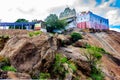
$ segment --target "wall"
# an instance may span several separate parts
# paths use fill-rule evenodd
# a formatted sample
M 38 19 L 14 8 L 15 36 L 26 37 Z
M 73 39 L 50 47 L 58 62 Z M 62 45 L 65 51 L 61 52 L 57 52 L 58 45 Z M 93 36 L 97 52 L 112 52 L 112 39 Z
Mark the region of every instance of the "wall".
M 85 12 L 78 14 L 77 15 L 76 21 L 77 23 L 77 27 L 83 29 L 89 28 L 102 30 L 103 29 L 109 29 L 109 23 L 108 19 L 103 18 L 97 15 L 96 15 L 89 11 L 90 12 Z

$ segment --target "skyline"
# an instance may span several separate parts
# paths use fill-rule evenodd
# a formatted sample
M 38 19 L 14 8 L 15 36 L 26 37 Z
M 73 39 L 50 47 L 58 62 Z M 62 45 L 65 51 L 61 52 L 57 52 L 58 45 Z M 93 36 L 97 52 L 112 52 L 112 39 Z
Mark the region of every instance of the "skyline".
M 105 18 L 109 19 L 109 21 L 110 29 L 119 31 L 120 33 L 120 7 L 119 3 L 120 5 L 120 0 L 42 0 L 44 1 L 36 0 L 0 0 L 1 1 L 0 4 L 0 9 L 1 11 L 0 15 L 0 19 L 2 19 L 2 22 L 14 22 L 19 18 L 24 18 L 30 21 L 32 21 L 34 19 L 43 20 L 50 14 L 55 14 L 59 15 L 67 6 L 71 8 L 75 8 L 77 12 L 78 13 L 82 11 L 91 11 L 96 14 Z

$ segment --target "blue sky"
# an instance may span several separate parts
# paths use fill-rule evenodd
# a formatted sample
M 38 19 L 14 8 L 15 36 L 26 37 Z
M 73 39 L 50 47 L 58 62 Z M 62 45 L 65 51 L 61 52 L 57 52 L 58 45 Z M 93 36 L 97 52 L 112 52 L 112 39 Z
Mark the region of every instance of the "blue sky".
M 120 0 L 113 0 L 113 2 L 112 2 L 108 6 L 117 10 L 118 9 L 120 11 Z M 111 28 L 111 30 L 116 30 L 120 32 L 120 23 L 118 22 L 118 24 L 110 24 L 110 28 Z M 104 3 L 103 2 L 106 3 L 106 2 L 109 2 L 110 0 L 105 0 L 103 1 L 103 0 L 96 0 L 96 6 L 99 6 Z M 120 16 L 120 13 L 118 13 L 118 16 Z M 111 1 L 112 1 L 112 0 Z M 118 17 L 119 18 L 119 17 Z
M 2 22 L 13 22 L 17 20 L 19 18 L 24 18 L 29 20 L 30 21 L 34 19 L 44 20 L 49 14 L 54 13 L 58 15 L 60 15 L 58 14 L 64 10 L 64 7 L 65 9 L 68 5 L 71 8 L 75 8 L 77 12 L 78 13 L 82 11 L 91 11 L 96 14 L 109 19 L 109 21 L 110 29 L 115 30 L 120 32 L 120 7 L 119 3 L 120 5 L 120 0 L 0 0 L 0 18 Z

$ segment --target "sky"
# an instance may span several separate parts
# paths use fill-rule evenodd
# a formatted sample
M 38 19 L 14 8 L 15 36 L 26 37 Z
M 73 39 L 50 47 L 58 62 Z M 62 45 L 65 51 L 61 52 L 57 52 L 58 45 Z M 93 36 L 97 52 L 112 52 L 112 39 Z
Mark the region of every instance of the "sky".
M 120 7 L 119 3 L 120 5 L 120 0 L 0 0 L 0 16 L 1 22 L 14 22 L 19 18 L 24 18 L 30 21 L 35 20 L 33 19 L 43 20 L 50 14 L 55 14 L 59 15 L 60 13 L 60 12 L 64 11 L 64 10 L 66 7 L 75 8 L 77 12 L 78 13 L 82 11 L 91 11 L 96 14 L 109 19 L 109 23 L 110 27 L 111 30 L 115 30 L 120 32 Z

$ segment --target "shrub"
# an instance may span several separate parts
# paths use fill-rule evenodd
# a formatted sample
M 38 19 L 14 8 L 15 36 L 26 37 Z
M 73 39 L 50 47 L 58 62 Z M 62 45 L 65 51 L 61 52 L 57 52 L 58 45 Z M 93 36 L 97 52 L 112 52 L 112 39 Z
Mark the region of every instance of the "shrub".
M 91 70 L 91 75 L 90 75 L 93 80 L 104 80 L 104 75 L 102 71 L 99 69 L 95 67 L 97 66 L 93 66 Z
M 92 46 L 88 44 L 86 44 L 86 48 L 88 49 L 92 48 L 90 49 L 95 49 L 97 53 L 98 52 L 104 54 L 110 54 L 107 52 L 102 48 L 94 46 Z
M 31 37 L 35 36 L 34 35 L 33 32 L 30 32 L 29 35 Z
M 34 35 L 36 36 L 41 34 L 43 32 L 41 31 L 34 31 Z
M 40 80 L 43 79 L 49 79 L 50 78 L 50 74 L 48 73 L 40 73 L 40 79 L 39 77 Z
M 83 38 L 81 34 L 76 32 L 73 32 L 71 35 L 73 43 L 74 42 L 78 40 Z
M 87 53 L 86 51 L 85 55 L 89 62 L 91 67 L 91 74 L 90 75 L 93 80 L 103 80 L 104 79 L 104 75 L 100 69 L 95 66 L 98 64 L 96 64 L 102 57 L 102 53 L 103 53 L 107 52 L 102 48 L 97 47 L 89 45 L 87 45 L 86 47 Z
M 77 69 L 76 65 L 74 63 L 70 62 L 69 63 L 69 67 L 75 72 Z
M 57 75 L 59 75 L 59 76 L 62 80 L 68 72 L 69 73 L 68 69 L 64 69 L 66 68 L 62 65 L 66 65 L 67 68 L 70 68 L 75 72 L 77 69 L 76 65 L 72 62 L 70 61 L 65 57 L 64 57 L 60 54 L 56 54 L 55 58 L 55 62 L 53 66 L 53 73 Z
M 16 72 L 17 70 L 12 66 L 3 66 L 1 69 L 4 71 L 12 71 Z
M 42 34 L 42 31 L 33 31 L 35 32 L 30 32 L 28 33 L 30 37 L 36 36 Z

